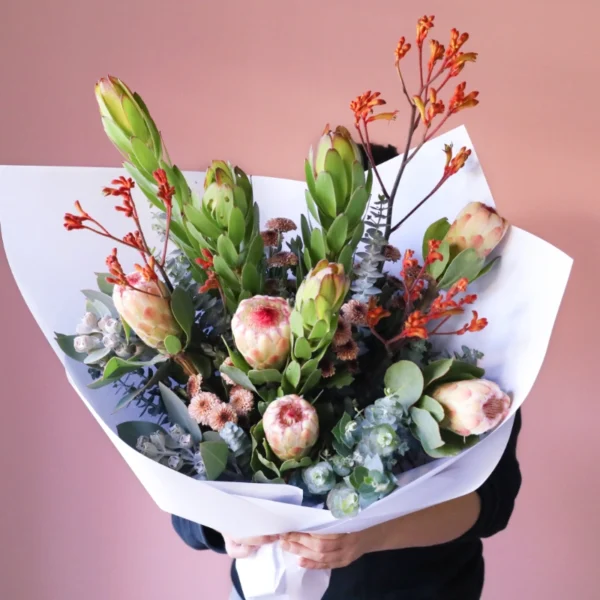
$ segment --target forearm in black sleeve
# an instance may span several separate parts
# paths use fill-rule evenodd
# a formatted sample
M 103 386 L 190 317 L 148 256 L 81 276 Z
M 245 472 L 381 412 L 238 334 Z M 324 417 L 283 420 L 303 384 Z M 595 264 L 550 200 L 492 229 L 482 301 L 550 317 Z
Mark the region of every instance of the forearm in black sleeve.
M 225 545 L 222 535 L 216 531 L 212 529 L 174 515 L 171 516 L 174 529 L 185 543 L 194 549 L 198 550 L 209 549 L 219 553 L 225 553 Z
M 477 491 L 480 497 L 481 503 L 480 516 L 469 534 L 482 538 L 490 537 L 506 528 L 513 511 L 516 498 L 521 485 L 521 473 L 516 453 L 518 436 L 521 428 L 521 413 L 519 409 L 516 413 L 512 431 L 505 451 L 500 461 L 488 479 Z

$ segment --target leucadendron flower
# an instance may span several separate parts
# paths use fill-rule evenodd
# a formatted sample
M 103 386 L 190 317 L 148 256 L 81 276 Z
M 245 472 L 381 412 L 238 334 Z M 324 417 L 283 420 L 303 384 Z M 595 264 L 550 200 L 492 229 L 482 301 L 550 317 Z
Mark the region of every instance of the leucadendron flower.
M 308 402 L 298 395 L 288 395 L 277 399 L 269 404 L 263 416 L 263 425 L 265 436 L 271 448 L 277 457 L 283 461 L 294 459 L 299 459 L 307 455 L 318 439 L 319 433 L 319 421 L 315 408 Z
M 504 236 L 509 226 L 508 221 L 500 216 L 495 209 L 480 202 L 473 202 L 466 205 L 453 223 L 445 236 L 444 240 L 449 243 L 454 255 L 468 248 L 475 249 L 480 257 L 485 258 L 500 242 Z
M 349 288 L 349 279 L 345 272 L 343 265 L 336 263 L 330 263 L 326 260 L 320 260 L 301 284 L 296 295 L 296 304 L 300 312 L 307 303 L 314 302 L 315 308 L 315 315 L 314 320 L 325 319 L 338 312 L 342 305 Z
M 429 394 L 444 407 L 445 417 L 440 425 L 443 429 L 447 429 L 461 436 L 481 435 L 494 428 L 506 418 L 509 412 L 511 401 L 509 397 L 496 383 L 482 379 L 443 383 Z
M 348 177 L 348 190 L 352 185 L 352 171 L 354 163 L 358 163 L 362 167 L 362 157 L 359 148 L 352 138 L 350 133 L 344 126 L 339 126 L 333 131 L 327 126 L 319 141 L 314 159 L 314 172 L 315 176 L 322 172 L 327 170 L 329 161 L 328 156 L 335 152 L 341 159 Z
M 330 463 L 325 461 L 321 461 L 304 469 L 303 474 L 303 479 L 309 491 L 313 494 L 318 495 L 322 495 L 327 493 L 334 487 L 336 480 L 334 471 Z
M 113 300 L 118 313 L 123 319 L 146 345 L 161 352 L 165 352 L 164 339 L 170 335 L 183 339 L 183 332 L 172 314 L 168 297 L 163 283 L 154 281 L 145 281 L 139 272 L 135 272 L 127 277 L 129 284 L 137 289 L 127 286 L 115 285 L 113 291 Z
M 241 301 L 232 319 L 231 326 L 234 339 L 237 348 L 249 365 L 256 369 L 279 368 L 284 364 L 289 354 L 291 339 L 290 318 L 291 310 L 286 300 L 282 298 L 263 296 L 256 296 Z
M 328 494 L 326 502 L 327 507 L 335 518 L 347 518 L 356 516 L 360 510 L 359 495 L 356 490 L 345 483 L 339 483 Z

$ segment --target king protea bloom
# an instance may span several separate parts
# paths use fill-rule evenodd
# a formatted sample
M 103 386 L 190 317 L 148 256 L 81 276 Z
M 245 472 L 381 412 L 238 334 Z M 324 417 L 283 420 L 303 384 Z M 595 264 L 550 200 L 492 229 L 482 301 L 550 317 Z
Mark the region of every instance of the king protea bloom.
M 466 205 L 457 217 L 446 234 L 445 239 L 450 245 L 455 254 L 468 248 L 474 248 L 481 257 L 486 257 L 500 242 L 504 236 L 509 226 L 508 221 L 500 216 L 495 209 L 480 202 L 473 202 Z
M 440 426 L 462 436 L 481 435 L 494 428 L 506 418 L 509 412 L 511 401 L 507 394 L 495 383 L 484 379 L 476 379 L 441 384 L 430 395 L 434 398 L 444 407 L 445 417 Z
M 279 368 L 285 363 L 290 351 L 291 328 L 289 323 L 291 311 L 287 301 L 281 298 L 265 296 L 256 296 L 241 301 L 232 319 L 231 326 L 233 335 L 237 348 L 249 365 L 255 369 Z
M 273 401 L 267 408 L 263 416 L 263 425 L 266 438 L 275 455 L 282 460 L 299 459 L 305 456 L 316 442 L 319 435 L 319 423 L 316 411 L 312 405 L 301 397 L 296 395 L 288 395 Z
M 116 309 L 120 315 L 146 345 L 164 352 L 164 340 L 169 334 L 178 337 L 183 337 L 183 332 L 172 314 L 168 297 L 163 283 L 154 281 L 145 281 L 139 272 L 135 272 L 127 276 L 128 283 L 137 289 L 119 285 L 115 285 L 113 291 L 113 299 Z

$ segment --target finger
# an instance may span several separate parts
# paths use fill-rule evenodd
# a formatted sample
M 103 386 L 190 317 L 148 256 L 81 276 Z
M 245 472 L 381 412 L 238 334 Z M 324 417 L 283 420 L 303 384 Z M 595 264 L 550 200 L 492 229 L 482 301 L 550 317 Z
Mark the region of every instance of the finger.
M 275 542 L 280 538 L 276 535 L 271 535 L 269 536 L 257 536 L 239 539 L 229 538 L 239 544 L 242 544 L 250 546 L 260 546 Z
M 315 561 L 305 558 L 299 558 L 299 566 L 307 569 L 316 570 L 325 570 L 333 568 L 327 564 Z
M 338 559 L 338 552 L 334 551 L 330 552 L 315 550 L 298 543 L 289 541 L 282 541 L 281 546 L 283 550 L 307 559 L 317 562 L 329 563 Z
M 344 535 L 334 536 L 314 536 L 310 534 L 298 533 L 290 533 L 283 537 L 284 540 L 300 544 L 318 552 L 329 552 L 338 550 L 342 548 L 344 544 Z
M 257 550 L 257 546 L 249 546 L 232 542 L 226 542 L 225 548 L 228 555 L 232 558 L 237 559 L 241 559 L 246 558 L 253 555 Z

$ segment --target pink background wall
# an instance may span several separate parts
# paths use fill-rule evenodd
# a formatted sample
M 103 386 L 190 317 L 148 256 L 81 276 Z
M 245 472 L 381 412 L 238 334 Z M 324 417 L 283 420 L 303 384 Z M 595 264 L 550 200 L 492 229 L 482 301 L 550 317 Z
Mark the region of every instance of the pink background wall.
M 436 37 L 444 41 L 451 25 L 470 32 L 480 60 L 468 73 L 469 87 L 481 90 L 481 107 L 463 113 L 499 207 L 510 221 L 556 244 L 575 258 L 574 270 L 544 368 L 524 411 L 524 430 L 519 448 L 525 481 L 510 528 L 485 545 L 489 565 L 484 600 L 596 598 L 599 516 L 597 508 L 598 472 L 594 344 L 600 336 L 596 305 L 600 253 L 599 156 L 597 93 L 597 7 L 591 1 L 505 0 L 501 2 L 367 2 L 336 1 L 207 3 L 130 0 L 100 2 L 5 0 L 0 21 L 0 164 L 117 165 L 118 157 L 101 130 L 92 93 L 95 79 L 108 72 L 118 75 L 142 93 L 167 138 L 171 154 L 184 168 L 204 168 L 211 158 L 227 157 L 252 173 L 301 178 L 304 153 L 325 123 L 350 123 L 349 100 L 369 87 L 380 89 L 391 104 L 405 109 L 394 72 L 392 54 L 399 35 L 413 36 L 415 20 L 424 9 L 437 15 Z M 225 599 L 228 587 L 226 558 L 189 551 L 171 531 L 169 521 L 154 505 L 66 381 L 13 282 L 4 255 L 0 254 L 2 383 L 0 597 L 10 600 L 151 599 L 166 597 Z M 404 120 L 393 126 L 377 126 L 379 141 L 404 143 Z

